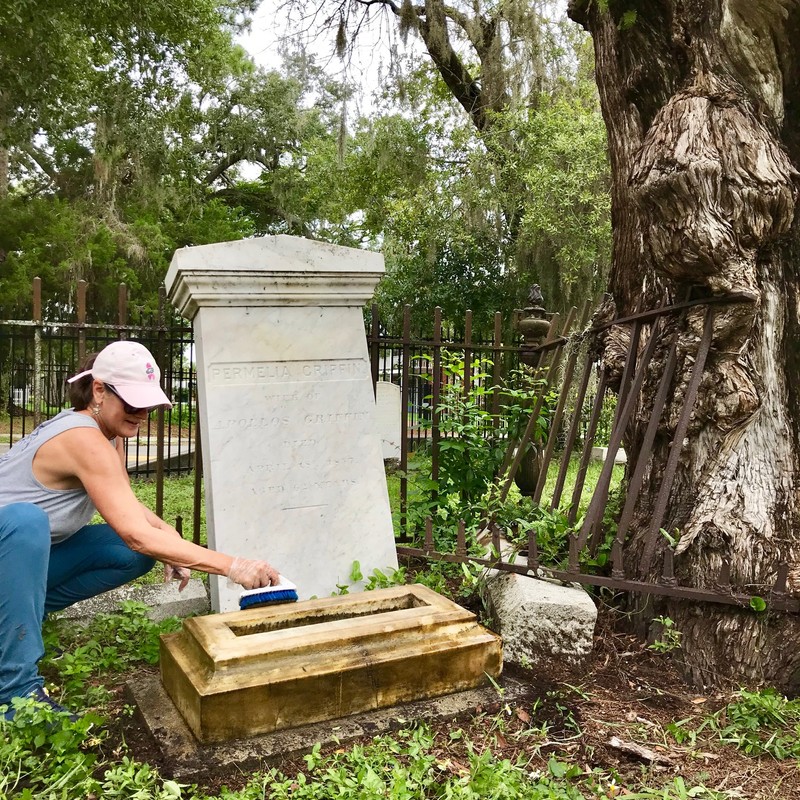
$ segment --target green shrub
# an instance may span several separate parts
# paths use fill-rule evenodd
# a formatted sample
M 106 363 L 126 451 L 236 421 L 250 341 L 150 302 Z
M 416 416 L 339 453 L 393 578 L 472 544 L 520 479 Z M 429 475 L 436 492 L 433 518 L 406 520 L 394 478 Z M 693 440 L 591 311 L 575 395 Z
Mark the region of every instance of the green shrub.
M 742 689 L 737 693 L 737 698 L 715 714 L 702 718 L 694 725 L 696 718 L 692 717 L 670 724 L 667 729 L 679 743 L 689 742 L 693 747 L 702 732 L 726 744 L 732 745 L 754 757 L 768 755 L 778 759 L 800 759 L 800 699 L 789 700 L 771 687 L 753 692 Z

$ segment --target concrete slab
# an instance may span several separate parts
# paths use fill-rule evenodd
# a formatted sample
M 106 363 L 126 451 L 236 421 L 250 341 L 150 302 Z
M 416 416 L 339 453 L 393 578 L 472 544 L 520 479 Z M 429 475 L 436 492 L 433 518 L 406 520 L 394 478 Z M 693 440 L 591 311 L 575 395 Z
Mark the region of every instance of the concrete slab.
M 177 582 L 144 585 L 130 584 L 75 604 L 61 612 L 58 616 L 82 624 L 87 624 L 98 614 L 115 612 L 120 609 L 122 602 L 131 600 L 141 602 L 150 607 L 149 617 L 157 622 L 172 616 L 183 617 L 208 613 L 210 609 L 210 601 L 206 585 L 201 579 L 191 579 L 183 591 L 179 593 Z
M 157 674 L 146 674 L 129 683 L 126 688 L 129 699 L 136 705 L 139 715 L 163 759 L 162 774 L 176 780 L 192 782 L 222 766 L 234 763 L 244 770 L 256 769 L 307 753 L 319 742 L 323 746 L 345 746 L 354 740 L 381 735 L 417 722 L 438 723 L 457 720 L 478 712 L 495 713 L 505 704 L 519 702 L 532 694 L 532 687 L 506 675 L 497 680 L 499 690 L 492 686 L 452 694 L 429 700 L 417 701 L 348 717 L 238 740 L 214 744 L 201 744 L 195 738 L 167 694 Z

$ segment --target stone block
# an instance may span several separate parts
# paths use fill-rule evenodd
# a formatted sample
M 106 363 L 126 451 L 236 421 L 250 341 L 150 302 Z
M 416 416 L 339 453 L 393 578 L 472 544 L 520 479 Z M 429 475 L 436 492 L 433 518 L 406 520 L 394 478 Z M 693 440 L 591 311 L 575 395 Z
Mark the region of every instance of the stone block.
M 423 586 L 413 585 L 188 619 L 180 632 L 162 637 L 160 663 L 163 686 L 195 736 L 200 742 L 216 742 L 267 733 L 469 689 L 485 684 L 487 675 L 497 677 L 502 669 L 501 638 L 479 625 L 473 614 Z
M 496 571 L 487 581 L 489 609 L 502 636 L 505 660 L 525 666 L 544 665 L 554 660 L 569 666 L 579 666 L 591 651 L 597 615 L 596 607 L 584 589 L 577 585 L 565 585 L 559 581 L 539 579 L 514 573 Z
M 398 385 L 385 381 L 378 381 L 376 387 L 376 409 L 378 434 L 381 440 L 383 460 L 399 460 L 401 456 L 401 389 Z
M 196 614 L 207 614 L 210 606 L 207 588 L 201 579 L 192 578 L 183 591 L 179 592 L 177 582 L 153 584 L 130 584 L 77 603 L 59 612 L 59 617 L 83 624 L 90 622 L 97 614 L 118 612 L 123 601 L 135 601 L 143 603 L 149 607 L 148 616 L 156 622 L 172 616 L 184 617 Z
M 593 447 L 591 453 L 591 458 L 597 460 L 605 462 L 608 457 L 608 447 L 601 447 Z M 627 455 L 624 449 L 619 448 L 615 454 L 614 463 L 617 464 L 627 464 Z

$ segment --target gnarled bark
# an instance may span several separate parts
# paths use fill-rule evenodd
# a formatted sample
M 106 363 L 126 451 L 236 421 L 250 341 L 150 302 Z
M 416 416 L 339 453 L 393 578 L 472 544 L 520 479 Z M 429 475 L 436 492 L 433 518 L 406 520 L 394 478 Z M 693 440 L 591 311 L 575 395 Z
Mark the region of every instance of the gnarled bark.
M 800 340 L 798 258 L 800 254 L 800 216 L 797 211 L 800 155 L 800 0 L 655 0 L 602 4 L 572 1 L 569 14 L 594 34 L 598 81 L 612 159 L 615 254 L 610 288 L 619 313 L 631 313 L 643 301 L 650 306 L 665 288 L 675 298 L 741 293 L 751 302 L 716 306 L 712 343 L 664 525 L 680 531 L 675 563 L 682 582 L 711 587 L 724 560 L 730 560 L 732 582 L 765 597 L 774 583 L 779 562 L 792 566 L 791 591 L 800 594 Z M 800 688 L 800 619 L 791 617 L 673 603 L 668 611 L 683 633 L 683 654 L 689 675 L 699 684 L 715 684 L 728 679 L 771 682 L 787 688 Z M 705 311 L 700 307 L 688 317 L 679 333 L 677 377 L 644 484 L 631 534 L 631 558 L 639 555 L 688 382 Z M 637 436 L 660 377 L 658 368 L 646 382 L 638 421 L 632 425 L 626 446 L 636 455 Z M 637 12 L 631 28 L 620 24 L 623 11 Z

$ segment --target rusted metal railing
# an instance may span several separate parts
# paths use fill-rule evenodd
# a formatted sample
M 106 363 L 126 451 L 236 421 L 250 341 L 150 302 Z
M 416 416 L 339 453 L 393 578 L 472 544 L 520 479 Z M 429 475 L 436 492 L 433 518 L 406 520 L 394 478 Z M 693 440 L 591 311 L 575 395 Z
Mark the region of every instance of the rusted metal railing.
M 751 301 L 746 295 L 732 294 L 726 296 L 690 300 L 645 311 L 606 323 L 573 336 L 574 340 L 591 338 L 612 325 L 629 325 L 630 335 L 614 421 L 609 436 L 606 458 L 579 529 L 570 534 L 566 564 L 541 564 L 535 530 L 529 530 L 525 547 L 502 547 L 499 527 L 489 520 L 485 525 L 483 541 L 492 545 L 480 555 L 468 550 L 463 522 L 459 527 L 453 553 L 435 550 L 432 521 L 428 521 L 421 546 L 400 545 L 397 552 L 402 556 L 452 562 L 470 562 L 489 568 L 529 575 L 545 574 L 556 579 L 620 591 L 747 607 L 759 596 L 773 611 L 800 612 L 800 601 L 787 591 L 788 564 L 778 564 L 774 584 L 762 588 L 762 595 L 752 595 L 752 588 L 731 586 L 731 564 L 724 559 L 718 574 L 700 586 L 681 585 L 675 575 L 674 552 L 670 546 L 658 547 L 659 537 L 711 344 L 716 305 Z M 544 449 L 543 467 L 532 499 L 541 502 L 547 469 L 555 450 L 568 397 L 573 396 L 573 409 L 583 409 L 593 374 L 596 378 L 596 391 L 587 423 L 584 414 L 574 412 L 568 426 L 549 509 L 561 509 L 568 468 L 578 443 L 581 426 L 585 424 L 574 490 L 566 511 L 569 524 L 576 524 L 588 465 L 594 444 L 610 369 L 588 349 L 577 377 L 578 350 L 574 348 L 567 357 L 550 435 Z M 630 559 L 626 573 L 625 547 L 637 504 L 676 373 L 678 340 L 685 315 L 696 306 L 705 306 L 702 331 L 696 351 L 688 356 L 692 365 L 685 393 L 647 528 L 639 538 L 641 553 L 637 564 Z M 666 349 L 663 371 L 657 384 L 635 460 L 627 465 L 627 492 L 611 546 L 608 569 L 600 571 L 583 568 L 580 554 L 596 557 L 603 538 L 602 522 L 608 499 L 615 459 L 640 401 L 640 394 L 659 344 Z M 519 461 L 516 457 L 504 463 L 499 480 L 505 499 Z M 560 345 L 538 361 L 538 366 L 559 364 L 564 345 Z M 533 402 L 531 420 L 541 412 L 541 401 Z M 542 394 L 554 384 L 548 372 Z M 581 330 L 589 313 L 584 310 Z M 672 330 L 665 341 L 665 330 Z

